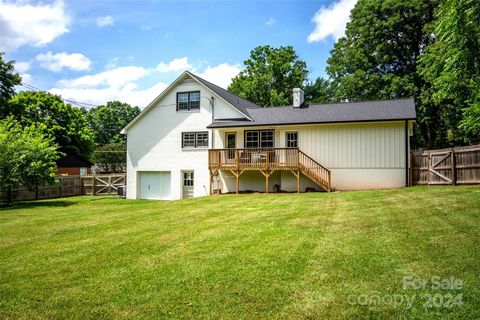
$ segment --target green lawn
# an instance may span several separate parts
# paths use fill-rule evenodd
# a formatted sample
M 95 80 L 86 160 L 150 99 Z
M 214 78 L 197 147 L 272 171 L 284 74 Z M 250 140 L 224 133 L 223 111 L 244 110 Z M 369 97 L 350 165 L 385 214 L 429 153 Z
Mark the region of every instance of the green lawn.
M 334 193 L 229 195 L 170 202 L 130 201 L 113 198 L 81 197 L 24 203 L 0 210 L 0 319 L 73 318 L 81 319 L 142 318 L 222 318 L 239 319 L 268 318 L 328 318 L 332 319 L 355 318 L 479 319 L 480 312 L 480 186 L 458 186 L 454 187 L 417 187 L 400 190 Z M 438 289 L 432 279 L 455 279 L 464 283 L 454 290 Z M 418 289 L 402 287 L 404 277 L 426 280 L 425 287 Z

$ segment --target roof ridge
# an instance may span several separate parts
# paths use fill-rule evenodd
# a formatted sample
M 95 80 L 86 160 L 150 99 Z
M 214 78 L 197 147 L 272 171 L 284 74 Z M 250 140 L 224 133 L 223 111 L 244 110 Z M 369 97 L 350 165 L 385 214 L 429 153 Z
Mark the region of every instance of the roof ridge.
M 305 106 L 320 106 L 324 105 L 351 104 L 358 103 L 379 102 L 394 101 L 411 100 L 415 100 L 413 99 L 415 98 L 411 97 L 409 98 L 405 98 L 385 99 L 377 100 L 373 99 L 369 100 L 353 101 L 336 102 L 318 103 L 305 104 Z M 293 107 L 293 105 L 279 105 L 275 106 L 263 107 L 264 108 L 276 108 Z M 302 107 L 298 108 L 301 109 Z
M 225 93 L 235 96 L 237 98 L 245 101 L 252 105 L 256 106 L 256 108 L 262 108 L 255 103 L 245 98 L 239 96 L 207 80 L 197 75 L 192 72 L 188 71 L 186 71 L 187 73 L 201 81 L 206 82 L 206 83 L 215 87 L 215 89 L 218 89 L 224 92 Z M 249 108 L 254 109 L 251 107 L 247 107 L 246 105 L 246 108 Z

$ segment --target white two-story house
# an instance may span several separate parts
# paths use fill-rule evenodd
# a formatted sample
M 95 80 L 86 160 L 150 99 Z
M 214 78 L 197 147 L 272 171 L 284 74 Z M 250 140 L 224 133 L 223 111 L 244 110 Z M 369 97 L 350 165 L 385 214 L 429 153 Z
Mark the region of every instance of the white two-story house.
M 303 103 L 303 90 L 293 89 L 294 105 L 266 108 L 262 108 L 219 87 L 189 72 L 184 72 L 152 102 L 122 131 L 127 137 L 127 198 L 169 200 L 208 195 L 214 193 L 251 192 L 290 192 L 398 188 L 408 185 L 409 141 L 416 116 L 413 99 L 310 105 Z

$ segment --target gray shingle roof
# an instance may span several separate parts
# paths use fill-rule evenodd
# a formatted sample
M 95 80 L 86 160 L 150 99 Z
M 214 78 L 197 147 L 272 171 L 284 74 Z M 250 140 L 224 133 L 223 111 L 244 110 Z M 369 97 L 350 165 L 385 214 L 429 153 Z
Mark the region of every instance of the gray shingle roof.
M 201 78 L 194 74 L 188 71 L 189 75 L 190 75 L 207 87 L 230 104 L 248 116 L 249 114 L 247 109 L 256 109 L 261 107 L 228 91 L 206 80 Z
M 215 121 L 207 127 L 214 128 L 248 126 L 273 125 L 301 124 L 324 123 L 355 122 L 377 121 L 398 120 L 412 120 L 416 119 L 415 104 L 413 99 L 398 99 L 392 100 L 337 103 L 329 104 L 318 104 L 295 108 L 291 106 L 287 106 L 264 108 L 247 108 L 246 110 L 253 121 L 244 120 L 244 121 L 235 120 L 231 121 Z

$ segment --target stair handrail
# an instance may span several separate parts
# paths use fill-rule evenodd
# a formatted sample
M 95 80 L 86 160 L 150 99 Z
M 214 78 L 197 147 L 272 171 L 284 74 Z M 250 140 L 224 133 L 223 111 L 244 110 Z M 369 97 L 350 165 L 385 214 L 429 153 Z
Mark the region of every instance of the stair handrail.
M 314 176 L 322 186 L 326 188 L 327 192 L 331 190 L 331 171 L 327 168 L 322 165 L 314 159 L 299 149 L 299 166 L 301 166 L 308 170 L 307 174 L 310 174 Z M 312 168 L 306 164 L 306 160 L 307 160 L 316 168 Z

